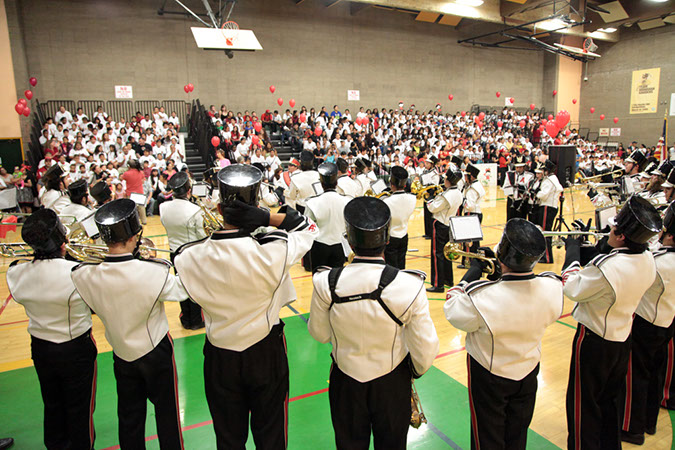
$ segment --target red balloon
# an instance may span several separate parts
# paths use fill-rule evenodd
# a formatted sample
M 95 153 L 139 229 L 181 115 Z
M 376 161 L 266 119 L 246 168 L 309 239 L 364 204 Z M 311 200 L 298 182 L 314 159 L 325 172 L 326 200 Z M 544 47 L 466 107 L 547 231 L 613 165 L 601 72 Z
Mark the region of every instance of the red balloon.
M 276 89 L 277 88 L 273 85 L 269 86 L 269 89 L 271 93 L 274 93 Z
M 480 121 L 480 117 L 479 116 L 475 116 L 474 118 L 474 122 L 477 123 L 481 122 Z
M 536 106 L 534 105 L 536 104 L 530 104 L 530 109 L 533 110 L 534 110 Z
M 559 128 L 558 127 L 554 122 L 549 122 L 545 127 L 545 129 L 547 133 L 550 137 L 555 138 L 559 132 Z
M 553 115 L 549 114 L 547 118 L 549 122 L 550 121 L 553 119 Z
M 300 121 L 303 123 L 305 123 L 307 119 L 306 116 L 307 115 L 303 113 L 302 112 L 299 116 Z
M 525 120 L 521 120 L 519 123 L 519 125 L 522 129 L 523 128 L 526 126 L 526 122 Z
M 454 97 L 451 93 L 449 96 L 448 94 L 448 98 L 451 102 L 452 101 Z
M 316 127 L 316 130 L 315 128 L 314 133 L 317 137 L 322 135 L 323 131 L 321 127 Z
M 592 115 L 595 111 L 595 108 L 593 107 L 590 108 L 590 112 Z
M 26 107 L 22 102 L 21 104 L 20 102 L 15 105 L 15 110 L 20 116 L 23 112 L 25 107 Z
M 23 106 L 24 104 L 24 108 L 27 104 L 27 103 L 26 99 L 22 98 L 18 100 L 18 103 L 22 104 Z
M 184 88 L 185 93 L 189 93 L 190 92 L 189 87 L 188 85 L 185 85 Z
M 188 83 L 187 88 L 188 86 L 189 92 L 195 91 L 194 90 L 194 85 L 192 83 Z
M 24 116 L 29 117 L 31 111 L 29 107 L 27 105 L 23 110 L 23 114 Z
M 497 91 L 499 92 L 496 92 L 496 96 L 498 99 L 501 95 L 501 92 Z
M 461 117 L 465 117 L 466 116 L 466 112 L 465 111 L 461 111 Z
M 605 115 L 603 114 L 600 115 L 600 120 L 604 120 L 605 119 Z
M 260 122 L 255 122 L 253 125 L 254 128 L 256 132 L 260 132 L 262 130 L 262 126 Z
M 554 145 L 561 145 L 562 143 L 562 141 L 561 140 L 556 138 L 554 141 Z
M 355 121 L 356 124 L 360 126 L 361 124 L 362 126 L 362 121 L 360 117 L 357 117 Z
M 503 123 L 500 119 L 497 123 L 498 128 L 500 128 L 501 129 L 503 125 Z
M 540 125 L 539 129 L 540 133 L 543 133 L 545 130 L 545 125 Z
M 556 116 L 555 123 L 556 124 L 558 128 L 562 129 L 563 128 L 569 123 L 570 119 L 570 114 L 569 112 L 565 110 L 560 110 Z
M 572 132 L 568 129 L 569 130 L 565 130 L 565 136 L 569 136 L 571 133 Z
M 615 124 L 618 123 L 619 120 L 618 117 L 614 117 L 613 121 L 614 121 Z
M 212 145 L 217 148 L 218 146 L 219 148 L 220 142 L 221 142 L 219 137 L 217 136 L 213 136 L 211 140 Z
M 37 85 L 37 78 L 33 77 L 32 76 L 29 80 L 29 82 L 33 87 Z
M 484 122 L 480 121 L 477 123 L 477 125 L 481 130 L 483 126 L 483 123 Z
M 364 117 L 363 119 L 362 117 L 362 124 L 366 125 L 367 124 L 369 123 L 369 119 L 368 117 Z
M 575 104 L 577 103 L 577 99 L 572 99 L 572 103 Z
M 31 100 L 33 96 L 33 92 L 30 90 L 26 90 L 24 93 L 27 100 Z
M 282 98 L 278 98 L 277 102 L 279 106 L 283 105 L 283 100 Z
M 478 116 L 481 121 L 484 119 L 485 115 L 485 113 L 484 112 L 480 112 Z
M 259 139 L 257 135 L 253 135 L 251 138 L 252 144 L 254 145 L 258 145 L 259 143 Z
M 546 119 L 542 119 L 540 123 L 542 124 L 540 125 L 546 126 L 548 122 Z
M 553 96 L 557 95 L 557 90 L 553 90 Z
M 292 109 L 294 107 L 296 103 L 294 99 L 290 99 L 289 101 L 289 105 Z

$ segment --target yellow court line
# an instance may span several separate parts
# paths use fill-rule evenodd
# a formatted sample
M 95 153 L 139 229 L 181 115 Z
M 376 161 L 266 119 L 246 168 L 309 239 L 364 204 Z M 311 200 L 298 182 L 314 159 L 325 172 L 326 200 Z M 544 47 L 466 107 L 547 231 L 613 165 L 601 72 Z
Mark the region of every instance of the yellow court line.
M 0 363 L 0 373 L 18 369 L 34 366 L 33 365 L 32 359 L 25 359 L 4 363 Z

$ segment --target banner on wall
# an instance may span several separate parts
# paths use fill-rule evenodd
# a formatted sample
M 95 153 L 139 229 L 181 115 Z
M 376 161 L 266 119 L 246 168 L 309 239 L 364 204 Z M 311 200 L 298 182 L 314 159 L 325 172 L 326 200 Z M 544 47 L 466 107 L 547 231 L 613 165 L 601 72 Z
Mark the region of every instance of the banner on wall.
M 617 137 L 621 136 L 621 128 L 611 128 L 610 133 L 611 136 L 613 137 Z
M 599 136 L 601 137 L 605 137 L 609 136 L 610 133 L 610 129 L 608 128 L 599 128 Z
M 671 116 L 675 116 L 675 93 L 671 93 L 670 111 L 669 115 Z
M 506 97 L 505 100 L 505 107 L 514 106 L 515 100 L 513 97 Z
M 347 93 L 347 100 L 350 101 L 359 101 L 360 99 L 360 91 L 358 90 L 348 90 Z
M 120 86 L 116 85 L 115 88 L 115 98 L 120 99 L 129 99 L 133 98 L 133 95 L 132 86 Z
M 645 114 L 657 112 L 659 84 L 660 78 L 660 68 L 652 68 L 654 69 L 639 70 L 633 71 L 632 78 L 630 108 L 630 114 Z
M 493 163 L 483 163 L 481 164 L 474 164 L 480 171 L 478 178 L 484 186 L 497 186 L 498 170 L 498 165 Z

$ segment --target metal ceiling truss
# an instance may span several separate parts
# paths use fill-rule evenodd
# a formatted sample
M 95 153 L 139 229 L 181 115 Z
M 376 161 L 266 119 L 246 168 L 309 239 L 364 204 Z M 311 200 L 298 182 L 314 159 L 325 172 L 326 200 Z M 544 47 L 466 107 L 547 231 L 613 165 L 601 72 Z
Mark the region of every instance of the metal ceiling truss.
M 208 0 L 201 0 L 207 13 L 196 13 L 179 0 L 172 0 L 184 9 L 184 11 L 167 11 L 165 7 L 168 0 L 163 0 L 161 7 L 157 11 L 158 15 L 170 14 L 171 15 L 181 15 L 194 18 L 207 27 L 214 28 L 220 28 L 224 22 L 228 21 L 230 17 L 237 0 L 219 0 L 218 12 L 215 14 Z M 223 17 L 223 12 L 229 3 L 230 7 L 226 18 Z M 205 21 L 210 20 L 210 24 Z

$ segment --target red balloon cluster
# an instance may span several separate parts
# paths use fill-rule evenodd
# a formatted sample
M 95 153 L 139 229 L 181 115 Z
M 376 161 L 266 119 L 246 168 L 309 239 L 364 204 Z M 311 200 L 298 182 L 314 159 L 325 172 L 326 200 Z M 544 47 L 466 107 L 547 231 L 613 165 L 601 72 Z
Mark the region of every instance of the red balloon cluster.
M 192 83 L 188 83 L 188 84 L 184 86 L 184 91 L 187 93 L 189 93 L 193 91 L 194 89 L 194 85 Z
M 561 129 L 563 128 L 569 123 L 570 119 L 570 114 L 569 112 L 565 110 L 560 110 L 556 116 L 555 121 L 556 126 Z
M 550 121 L 546 124 L 545 129 L 546 132 L 550 137 L 555 138 L 559 132 L 560 131 L 556 124 L 552 121 Z
M 220 144 L 221 141 L 219 137 L 217 136 L 213 136 L 211 140 L 211 144 L 215 147 L 218 148 Z
M 29 117 L 31 110 L 29 106 L 27 100 L 32 100 L 34 93 L 29 89 L 24 91 L 24 95 L 26 98 L 22 98 L 18 100 L 17 104 L 15 106 L 15 110 L 19 115 L 23 115 Z M 28 82 L 34 87 L 37 83 L 37 78 L 31 77 Z

